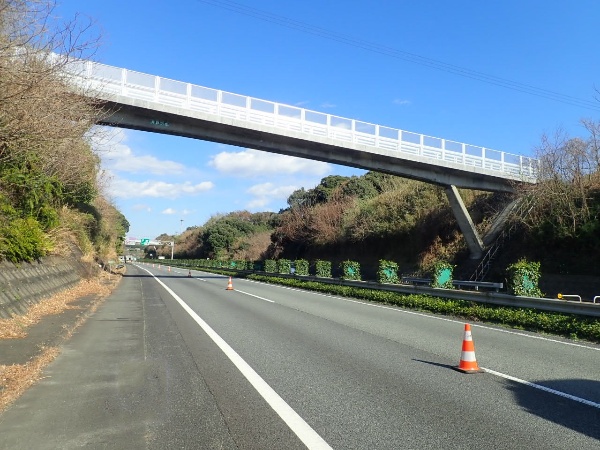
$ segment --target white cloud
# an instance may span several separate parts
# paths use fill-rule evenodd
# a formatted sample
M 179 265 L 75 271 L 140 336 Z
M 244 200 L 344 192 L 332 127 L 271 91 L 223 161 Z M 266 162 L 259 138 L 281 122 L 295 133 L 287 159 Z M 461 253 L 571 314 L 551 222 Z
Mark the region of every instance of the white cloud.
M 335 108 L 337 105 L 327 102 L 324 103 L 320 105 L 322 106 L 320 107 L 325 108 Z
M 142 197 L 165 198 L 174 199 L 186 195 L 194 195 L 211 190 L 215 185 L 209 181 L 196 184 L 190 182 L 178 183 L 169 183 L 161 181 L 147 180 L 149 181 L 137 182 L 116 177 L 111 180 L 109 188 L 110 194 L 116 198 L 138 198 Z
M 126 143 L 127 136 L 123 129 L 118 129 L 108 130 L 95 127 L 91 137 L 92 147 L 101 158 L 103 167 L 111 171 L 115 171 L 133 173 L 148 173 L 164 175 L 167 174 L 179 174 L 183 173 L 185 169 L 185 165 L 172 161 L 166 160 L 162 160 L 150 155 L 136 155 Z
M 291 193 L 298 189 L 298 187 L 289 185 L 276 187 L 273 183 L 265 183 L 251 186 L 246 192 L 254 196 L 254 199 L 247 203 L 246 208 L 253 210 L 264 208 L 273 200 L 278 200 L 287 199 Z
M 163 214 L 168 215 L 172 215 L 176 214 L 176 210 L 175 210 L 171 208 L 168 208 L 164 210 L 160 213 Z
M 249 149 L 241 152 L 222 152 L 212 157 L 209 165 L 213 167 L 220 172 L 230 174 L 236 176 L 247 177 L 259 175 L 285 175 L 303 173 L 319 176 L 324 175 L 330 172 L 331 168 L 328 163 L 284 155 L 275 154 Z
M 402 106 L 406 105 L 410 105 L 411 103 L 411 101 L 402 99 L 395 99 L 394 98 L 393 103 L 397 105 L 402 105 Z
M 151 212 L 152 210 L 152 208 L 147 205 L 143 204 L 136 204 L 131 208 L 135 211 L 142 211 Z

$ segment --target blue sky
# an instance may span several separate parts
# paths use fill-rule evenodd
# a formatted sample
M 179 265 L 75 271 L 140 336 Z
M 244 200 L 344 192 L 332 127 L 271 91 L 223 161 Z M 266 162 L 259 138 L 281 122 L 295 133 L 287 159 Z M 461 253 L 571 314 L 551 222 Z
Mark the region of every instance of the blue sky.
M 92 58 L 103 63 L 222 90 L 508 152 L 531 155 L 542 134 L 562 128 L 572 136 L 584 135 L 580 118 L 599 119 L 600 103 L 593 100 L 600 89 L 600 3 L 596 0 L 510 0 L 499 2 L 463 1 L 348 0 L 344 2 L 255 0 L 101 1 L 60 0 L 54 15 L 68 20 L 78 13 L 95 21 L 91 34 L 101 36 L 101 46 Z M 163 232 L 175 234 L 190 226 L 204 224 L 211 216 L 236 210 L 275 211 L 285 208 L 288 195 L 297 188 L 313 188 L 325 175 L 361 175 L 360 170 L 191 139 L 107 128 L 97 146 L 108 182 L 107 193 L 131 223 L 129 237 L 154 237 Z M 570 96 L 565 102 L 544 98 L 554 93 Z M 480 81 L 487 76 L 496 77 L 496 85 Z M 595 102 L 591 109 L 580 106 L 580 101 Z

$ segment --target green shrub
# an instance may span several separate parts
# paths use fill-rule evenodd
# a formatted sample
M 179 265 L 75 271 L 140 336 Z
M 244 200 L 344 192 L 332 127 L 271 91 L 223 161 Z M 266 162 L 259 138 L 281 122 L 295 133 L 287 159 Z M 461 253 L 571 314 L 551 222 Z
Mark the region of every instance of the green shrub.
M 540 273 L 540 263 L 527 261 L 526 259 L 520 259 L 518 262 L 511 265 L 507 268 L 507 277 L 509 293 L 520 296 L 537 297 L 543 297 L 543 294 L 539 288 L 538 285 L 541 274 Z
M 277 271 L 277 263 L 275 260 L 267 259 L 269 260 L 265 260 L 264 267 L 264 271 L 270 273 L 276 273 Z
M 50 242 L 44 233 L 38 222 L 32 216 L 24 219 L 20 218 L 10 221 L 5 225 L 0 228 L 0 259 L 4 258 L 13 262 L 28 261 L 34 260 L 46 255 L 51 248 Z
M 44 230 L 49 230 L 54 228 L 58 226 L 60 222 L 59 219 L 59 215 L 55 208 L 46 205 L 40 208 L 37 218 Z
M 381 283 L 398 283 L 398 264 L 392 261 L 380 260 L 379 263 L 379 268 L 377 274 L 377 281 Z
M 305 276 L 309 275 L 309 263 L 306 259 L 295 260 L 295 274 Z
M 330 261 L 320 260 L 316 260 L 315 264 L 316 272 L 316 276 L 318 277 L 327 278 L 331 278 L 332 276 L 331 267 L 331 263 Z
M 439 261 L 434 264 L 433 271 L 433 280 L 431 286 L 435 288 L 453 289 L 452 278 L 453 280 L 453 272 L 454 266 L 444 261 Z
M 279 259 L 277 263 L 277 272 L 281 274 L 290 274 L 291 272 L 291 261 L 287 259 Z
M 343 280 L 352 280 L 361 281 L 360 266 L 358 262 L 348 260 L 341 263 L 341 268 L 343 272 Z

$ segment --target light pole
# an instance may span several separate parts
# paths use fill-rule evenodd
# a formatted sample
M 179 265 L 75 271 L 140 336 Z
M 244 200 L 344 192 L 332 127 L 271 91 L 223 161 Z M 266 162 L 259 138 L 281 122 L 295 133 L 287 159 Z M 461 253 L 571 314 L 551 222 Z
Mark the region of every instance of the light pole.
M 171 247 L 171 260 L 175 259 L 174 258 L 174 251 L 175 241 L 176 237 L 174 235 Z M 180 219 L 180 236 L 182 235 L 183 219 Z

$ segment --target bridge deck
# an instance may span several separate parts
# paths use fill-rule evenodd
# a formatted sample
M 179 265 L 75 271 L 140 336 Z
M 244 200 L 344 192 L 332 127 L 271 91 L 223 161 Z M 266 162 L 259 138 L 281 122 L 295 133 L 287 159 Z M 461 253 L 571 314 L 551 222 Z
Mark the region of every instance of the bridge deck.
M 509 190 L 505 187 L 512 181 L 534 183 L 537 175 L 537 160 L 528 157 L 346 118 L 173 80 L 89 61 L 75 61 L 69 69 L 78 85 L 85 88 L 86 95 L 91 95 L 112 102 L 115 107 L 129 113 L 121 113 L 119 119 L 108 123 L 127 127 L 171 134 L 179 134 L 278 152 L 278 150 L 267 145 L 258 145 L 265 140 L 258 136 L 256 142 L 214 137 L 212 132 L 196 134 L 173 129 L 175 123 L 147 114 L 148 110 L 173 114 L 169 117 L 181 116 L 194 117 L 224 125 L 235 124 L 235 127 L 266 132 L 273 141 L 273 136 L 290 137 L 310 142 L 385 156 L 385 160 L 372 167 L 367 163 L 355 161 L 364 158 L 340 159 L 332 158 L 332 162 L 388 172 L 436 183 L 491 190 Z M 419 168 L 415 173 L 404 170 L 397 172 L 387 166 L 396 159 L 397 163 Z M 140 110 L 146 110 L 145 125 L 130 121 Z M 444 170 L 459 174 L 446 182 L 440 175 Z M 481 180 L 473 184 L 457 182 L 461 173 L 467 178 Z M 296 151 L 295 156 L 326 160 L 330 159 Z M 428 180 L 428 169 L 437 175 Z

